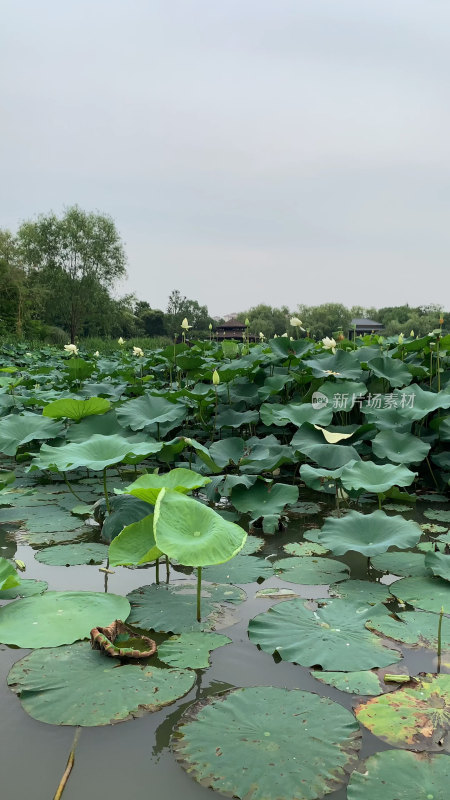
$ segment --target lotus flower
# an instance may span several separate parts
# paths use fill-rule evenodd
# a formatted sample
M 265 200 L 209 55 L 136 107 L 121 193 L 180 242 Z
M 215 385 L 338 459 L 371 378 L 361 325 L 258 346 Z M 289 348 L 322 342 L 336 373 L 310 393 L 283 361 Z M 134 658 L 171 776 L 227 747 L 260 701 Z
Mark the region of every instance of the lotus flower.
M 304 328 L 302 326 L 302 321 L 297 317 L 292 317 L 290 320 L 290 324 L 292 327 L 299 328 L 302 330 L 304 330 Z
M 331 350 L 334 355 L 336 352 L 336 342 L 334 338 L 324 337 L 322 340 L 323 348 Z
M 213 385 L 217 386 L 218 385 L 220 384 L 220 378 L 219 374 L 217 370 L 214 370 L 212 375 L 212 379 Z
M 117 340 L 119 345 L 121 345 L 121 346 L 125 344 L 125 340 L 121 337 L 120 336 L 118 340 Z
M 184 318 L 181 324 L 181 328 L 186 331 L 193 327 L 192 326 L 188 324 L 188 322 L 187 318 Z
M 133 355 L 135 356 L 142 357 L 144 356 L 144 352 L 143 351 L 140 347 L 134 346 L 133 349 Z
M 100 355 L 99 351 L 98 350 L 94 353 L 94 357 L 99 357 Z
M 402 333 L 400 333 L 398 337 L 398 344 L 401 345 L 403 344 L 404 338 L 404 334 Z
M 78 353 L 78 349 L 76 345 L 74 344 L 68 344 L 64 346 L 64 350 L 67 352 L 71 353 L 73 355 L 77 355 Z

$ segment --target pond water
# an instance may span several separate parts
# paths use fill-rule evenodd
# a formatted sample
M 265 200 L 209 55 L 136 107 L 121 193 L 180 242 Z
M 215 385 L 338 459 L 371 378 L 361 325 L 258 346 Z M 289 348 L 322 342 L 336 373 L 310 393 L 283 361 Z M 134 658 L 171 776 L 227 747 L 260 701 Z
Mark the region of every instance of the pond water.
M 248 621 L 274 604 L 277 600 L 254 598 L 260 587 L 286 587 L 306 598 L 322 598 L 327 596 L 327 586 L 300 586 L 272 576 L 262 584 L 242 584 L 248 599 L 238 607 L 239 622 L 219 631 L 233 639 L 231 644 L 211 652 L 211 668 L 197 671 L 196 683 L 188 695 L 156 713 L 144 713 L 141 717 L 113 725 L 82 729 L 76 751 L 75 764 L 64 793 L 64 800 L 88 800 L 105 796 L 110 800 L 156 796 L 164 800 L 181 797 L 185 800 L 198 800 L 221 796 L 195 782 L 177 763 L 171 753 L 169 741 L 172 729 L 185 709 L 195 700 L 231 687 L 270 686 L 302 689 L 328 697 L 350 710 L 356 703 L 355 697 L 318 682 L 307 668 L 281 661 L 260 650 L 248 640 Z M 64 770 L 75 732 L 74 727 L 58 727 L 39 722 L 27 715 L 18 699 L 5 683 L 11 665 L 30 651 L 0 645 L 1 742 L 0 765 L 2 796 L 11 800 L 49 800 L 53 797 Z M 35 560 L 35 550 L 19 538 L 15 557 L 24 561 L 27 566 L 26 577 L 46 580 L 51 590 L 106 590 L 123 595 L 138 587 L 152 583 L 155 577 L 153 567 L 134 569 L 118 568 L 106 578 L 96 565 L 62 567 L 48 566 Z M 322 525 L 322 517 L 308 516 L 291 522 L 286 530 L 274 536 L 266 536 L 263 549 L 257 554 L 270 559 L 286 555 L 282 548 L 285 543 L 302 540 L 305 529 Z M 402 672 L 436 672 L 436 652 L 403 647 Z M 351 567 L 351 578 L 389 581 L 394 579 L 372 570 L 368 575 L 366 557 L 353 553 L 337 559 Z M 389 747 L 363 728 L 361 758 Z M 16 535 L 10 526 L 2 526 L 0 545 L 8 549 L 0 552 L 10 557 Z M 428 523 L 419 511 L 405 513 L 406 518 Z M 172 570 L 171 581 L 186 581 L 190 576 Z M 346 787 L 328 796 L 332 800 L 345 800 Z M 98 540 L 98 533 L 91 537 Z

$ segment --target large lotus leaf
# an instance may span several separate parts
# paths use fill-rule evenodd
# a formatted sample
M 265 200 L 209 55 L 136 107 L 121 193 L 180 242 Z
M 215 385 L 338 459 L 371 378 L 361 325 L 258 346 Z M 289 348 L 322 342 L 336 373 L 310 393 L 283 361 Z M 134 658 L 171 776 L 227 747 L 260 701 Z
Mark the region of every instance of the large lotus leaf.
M 252 557 L 239 553 L 236 557 L 225 563 L 207 567 L 203 571 L 203 578 L 207 581 L 224 584 L 225 583 L 242 584 L 256 582 L 261 582 L 273 576 L 274 572 L 272 565 L 264 559 Z
M 398 661 L 401 657 L 398 653 L 383 646 L 381 640 L 365 628 L 365 621 L 378 613 L 385 613 L 384 607 L 366 607 L 341 599 L 328 600 L 326 604 L 314 611 L 307 608 L 300 598 L 277 604 L 249 622 L 249 638 L 263 650 L 272 654 L 276 651 L 282 660 L 298 663 L 305 666 L 320 665 L 324 670 L 357 671 L 386 666 Z
M 363 378 L 363 373 L 358 360 L 353 353 L 342 350 L 338 350 L 335 355 L 320 355 L 313 359 L 305 359 L 304 364 L 311 368 L 314 376 L 319 377 L 335 376 L 341 378 L 359 381 Z
M 183 565 L 196 567 L 223 563 L 234 557 L 242 548 L 247 537 L 246 532 L 237 525 L 224 519 L 211 508 L 178 492 L 167 489 L 162 489 L 156 501 L 154 516 L 154 533 L 157 547 L 170 558 L 175 559 Z
M 106 413 L 110 408 L 110 401 L 106 399 L 97 397 L 92 397 L 86 400 L 82 400 L 71 398 L 62 398 L 49 404 L 44 407 L 42 413 L 44 417 L 49 417 L 55 419 L 68 418 L 77 422 L 86 417 L 94 415 L 100 415 Z
M 103 520 L 101 535 L 102 540 L 109 543 L 124 530 L 124 528 L 147 517 L 154 510 L 151 504 L 132 496 L 124 494 L 110 497 L 110 501 L 111 513 L 103 517 L 103 507 L 106 510 L 103 499 L 96 503 L 96 510 L 94 513 L 95 518 L 99 521 Z
M 435 614 L 424 612 L 397 613 L 395 617 L 390 615 L 380 616 L 374 621 L 368 620 L 366 624 L 369 629 L 374 630 L 382 635 L 407 644 L 413 646 L 437 650 L 438 640 L 438 618 Z M 441 626 L 441 641 L 443 650 L 450 650 L 450 619 L 443 615 Z
M 390 412 L 394 411 L 398 411 L 398 420 L 402 419 L 412 421 L 420 420 L 428 414 L 438 409 L 446 409 L 450 408 L 450 393 L 447 391 L 441 391 L 437 393 L 423 389 L 417 384 L 413 384 L 401 390 L 394 390 L 393 394 L 386 396 L 389 398 L 387 403 L 381 407 L 376 407 L 375 402 L 371 407 L 364 405 L 363 410 L 368 417 L 381 420 L 389 416 Z
M 417 437 L 409 433 L 401 433 L 394 431 L 383 430 L 378 433 L 376 437 L 372 440 L 372 448 L 375 455 L 379 458 L 385 458 L 397 464 L 419 463 L 426 457 L 430 449 L 430 444 L 422 441 Z
M 410 471 L 406 466 L 389 464 L 379 465 L 371 461 L 359 461 L 359 462 L 348 466 L 343 471 L 341 477 L 342 484 L 347 491 L 352 490 L 358 491 L 363 490 L 378 493 L 387 492 L 392 486 L 409 486 L 414 480 L 417 473 Z
M 295 556 L 320 556 L 325 554 L 330 551 L 321 545 L 319 544 L 307 542 L 294 542 L 283 545 L 284 551 L 290 555 Z
M 243 439 L 239 437 L 230 437 L 213 443 L 209 449 L 210 455 L 216 465 L 222 469 L 224 467 L 231 463 L 238 465 L 244 453 L 245 443 Z
M 393 516 L 386 515 L 383 511 L 378 510 L 370 514 L 364 514 L 354 511 L 349 511 L 343 518 L 328 517 L 320 532 L 319 543 L 324 545 L 336 555 L 342 555 L 349 551 L 355 551 L 369 557 L 385 552 L 390 547 L 395 546 L 400 549 L 406 549 L 415 545 L 420 539 L 422 532 L 419 525 L 397 515 Z
M 321 467 L 333 470 L 337 469 L 353 461 L 360 461 L 360 456 L 354 447 L 340 444 L 332 444 L 324 442 L 324 437 L 321 431 L 306 423 L 296 432 L 291 441 L 291 445 L 295 451 L 301 453 L 317 463 Z
M 255 800 L 312 800 L 334 791 L 345 783 L 347 773 L 356 762 L 360 734 L 352 714 L 341 706 L 324 697 L 296 689 L 292 690 L 272 687 L 252 687 L 234 690 L 196 703 L 185 712 L 174 732 L 172 744 L 176 759 L 198 782 L 226 795 Z
M 180 668 L 205 669 L 210 666 L 209 656 L 210 652 L 218 648 L 231 643 L 232 640 L 223 635 L 210 633 L 198 632 L 191 632 L 172 637 L 162 643 L 158 648 L 158 659 L 163 662 L 171 666 Z
M 153 435 L 164 436 L 170 431 L 182 424 L 187 414 L 187 406 L 180 403 L 173 403 L 163 397 L 156 395 L 146 395 L 126 402 L 116 411 L 118 420 L 124 427 L 128 427 L 135 431 L 144 429 Z
M 269 341 L 270 347 L 275 355 L 281 357 L 285 360 L 296 358 L 300 359 L 304 354 L 314 349 L 314 342 L 309 339 L 290 339 L 290 337 L 277 337 Z
M 67 432 L 67 441 L 79 442 L 83 442 L 95 434 L 110 435 L 118 434 L 123 437 L 129 439 L 142 441 L 142 434 L 137 434 L 122 427 L 117 420 L 116 411 L 110 411 L 102 415 L 96 415 L 82 419 L 79 423 L 70 425 Z
M 155 584 L 138 588 L 127 596 L 132 606 L 128 622 L 141 628 L 172 633 L 183 633 L 193 631 L 210 631 L 226 627 L 237 622 L 234 606 L 243 602 L 246 597 L 245 592 L 235 586 L 203 583 L 201 591 L 202 621 L 196 622 L 196 597 L 197 585 L 189 582 L 174 584 Z
M 405 386 L 411 383 L 412 375 L 405 364 L 401 361 L 385 355 L 371 359 L 369 366 L 371 370 L 379 377 L 387 379 L 390 385 L 397 388 Z
M 420 576 L 430 575 L 430 571 L 425 564 L 425 558 L 422 554 L 411 552 L 394 552 L 383 553 L 374 557 L 371 563 L 375 570 L 405 577 Z
M 294 454 L 292 448 L 281 444 L 275 436 L 270 435 L 260 439 L 253 437 L 246 442 L 246 450 L 247 454 L 241 459 L 240 465 L 241 472 L 257 474 L 267 471 L 272 471 L 279 467 L 285 463 L 293 463 L 294 459 Z
M 450 614 L 450 587 L 448 582 L 438 577 L 428 577 L 418 577 L 404 578 L 394 582 L 390 586 L 391 593 L 398 599 L 403 602 L 423 610 L 440 613 L 442 607 L 445 614 Z
M 330 470 L 314 467 L 308 464 L 302 464 L 300 471 L 301 478 L 309 488 L 311 488 L 317 491 L 322 491 L 328 493 L 335 493 L 336 489 L 336 480 L 340 477 L 345 466 L 342 466 L 335 470 Z
M 315 405 L 323 404 L 323 406 L 330 407 L 335 411 L 350 411 L 356 404 L 360 406 L 368 390 L 366 385 L 361 382 L 347 381 L 331 381 L 327 380 L 319 388 L 313 395 L 313 401 L 316 400 Z
M 119 400 L 127 388 L 127 383 L 113 383 L 105 380 L 100 383 L 85 382 L 83 386 L 78 393 L 82 396 L 89 398 L 92 396 L 101 396 L 105 395 L 113 400 Z M 109 365 L 107 368 L 109 374 Z
M 69 381 L 79 381 L 83 380 L 91 375 L 95 368 L 93 364 L 88 362 L 81 358 L 77 358 L 71 357 L 65 364 L 67 375 Z
M 433 462 L 441 469 L 447 472 L 450 472 L 450 452 L 442 452 L 437 454 L 433 454 L 431 457 Z
M 302 556 L 298 557 L 292 557 L 284 558 L 273 562 L 273 566 L 280 578 L 288 582 L 296 583 L 304 585 L 323 585 L 346 580 L 349 574 L 349 569 L 347 565 L 341 562 L 327 558 Z
M 153 529 L 153 523 L 154 515 L 150 514 L 140 520 L 125 527 L 112 541 L 109 548 L 109 563 L 111 567 L 122 565 L 139 565 L 151 562 L 163 555 L 161 551 L 156 546 Z
M 447 581 L 450 581 L 450 556 L 444 552 L 428 552 L 425 556 L 425 566 L 435 575 Z
M 260 414 L 262 422 L 268 426 L 272 425 L 285 426 L 289 423 L 299 427 L 306 422 L 313 424 L 327 425 L 331 422 L 333 414 L 333 409 L 331 405 L 317 408 L 310 403 L 288 404 L 284 405 L 267 403 L 260 406 Z
M 344 672 L 334 672 L 312 671 L 312 676 L 322 683 L 332 686 L 337 689 L 350 694 L 370 696 L 377 696 L 381 694 L 385 691 L 381 684 L 379 675 L 375 671 L 363 670 L 364 671 Z
M 427 509 L 423 512 L 425 517 L 429 519 L 438 520 L 436 521 L 446 522 L 450 523 L 450 511 L 441 510 L 437 509 Z
M 17 521 L 26 520 L 24 535 L 28 538 L 28 533 L 56 532 L 71 531 L 76 529 L 81 525 L 80 520 L 68 513 L 64 509 L 50 505 L 44 505 L 42 502 L 40 505 L 29 507 L 6 508 L 0 509 L 0 522 Z
M 400 688 L 392 693 L 378 697 L 358 706 L 355 710 L 358 720 L 376 736 L 389 744 L 407 749 L 450 752 L 450 675 L 436 675 L 427 675 L 421 680 Z
M 185 494 L 196 489 L 204 486 L 211 482 L 210 478 L 201 475 L 189 469 L 181 468 L 176 468 L 167 473 L 159 474 L 147 474 L 142 476 L 127 487 L 126 493 L 134 496 L 149 503 L 154 505 L 159 494 L 162 488 L 170 489 Z
M 73 645 L 34 651 L 13 666 L 8 677 L 8 684 L 19 697 L 26 712 L 35 719 L 49 724 L 60 725 L 100 726 L 122 721 L 141 715 L 142 711 L 156 711 L 188 693 L 195 682 L 195 672 L 158 668 L 150 665 L 118 664 L 116 659 L 107 658 L 98 651 L 92 650 L 89 643 L 80 642 Z
M 255 518 L 273 514 L 281 514 L 286 505 L 293 505 L 298 499 L 298 487 L 286 484 L 279 483 L 269 484 L 259 480 L 249 489 L 243 486 L 236 486 L 232 491 L 231 496 L 231 500 L 236 509 L 243 513 L 251 513 Z
M 412 800 L 416 798 L 435 800 L 447 800 L 450 780 L 450 758 L 445 755 L 434 756 L 404 751 L 396 749 L 379 752 L 364 761 L 359 770 L 352 773 L 347 790 L 347 800 Z
M 258 411 L 254 410 L 250 410 L 242 412 L 235 411 L 234 409 L 227 407 L 217 415 L 216 424 L 218 428 L 227 427 L 238 428 L 244 425 L 258 422 L 259 416 Z
M 46 591 L 49 585 L 45 581 L 41 581 L 32 579 L 19 579 L 19 583 L 13 587 L 0 592 L 0 600 L 12 600 L 21 597 L 27 597 L 42 593 Z
M 67 566 L 87 564 L 98 564 L 103 562 L 108 556 L 108 549 L 106 545 L 97 543 L 77 542 L 66 545 L 59 545 L 48 547 L 39 551 L 35 556 L 36 560 L 49 565 L 62 566 Z
M 80 443 L 69 443 L 61 447 L 53 447 L 49 445 L 42 445 L 39 455 L 33 459 L 30 470 L 39 469 L 55 469 L 62 472 L 83 467 L 96 471 L 105 469 L 110 466 L 121 462 L 130 457 L 137 457 L 142 460 L 149 455 L 158 452 L 162 447 L 162 443 L 153 441 L 139 442 L 133 442 L 119 435 L 108 436 L 96 434 L 87 441 Z
M 26 412 L 22 414 L 12 414 L 2 418 L 0 421 L 0 452 L 11 456 L 15 456 L 18 448 L 24 444 L 36 440 L 43 440 L 56 438 L 62 434 L 64 427 L 62 424 L 33 413 Z
M 331 596 L 336 596 L 344 599 L 357 605 L 375 605 L 379 603 L 383 603 L 393 599 L 388 586 L 377 582 L 365 580 L 357 580 L 355 579 L 329 586 L 329 592 Z
M 0 642 L 24 648 L 33 648 L 54 647 L 88 637 L 91 629 L 100 626 L 107 626 L 116 619 L 126 620 L 130 610 L 130 605 L 127 599 L 118 595 L 92 592 L 63 592 L 51 591 L 40 595 L 19 600 L 0 609 Z
M 14 567 L 6 558 L 0 557 L 0 591 L 7 590 L 19 586 L 20 580 L 16 570 Z M 0 593 L 0 599 L 2 596 Z

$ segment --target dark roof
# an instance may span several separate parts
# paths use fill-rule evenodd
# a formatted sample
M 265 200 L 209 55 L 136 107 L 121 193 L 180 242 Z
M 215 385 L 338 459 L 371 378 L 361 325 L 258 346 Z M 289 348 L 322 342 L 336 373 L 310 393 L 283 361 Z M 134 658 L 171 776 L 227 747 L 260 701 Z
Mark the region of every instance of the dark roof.
M 243 329 L 246 327 L 245 324 L 236 319 L 232 319 L 220 325 L 217 326 L 218 331 L 219 329 L 232 328 L 232 329 L 239 328 Z
M 371 328 L 382 327 L 384 326 L 382 324 L 373 320 L 364 318 L 352 318 L 350 325 L 352 326 L 367 327 Z

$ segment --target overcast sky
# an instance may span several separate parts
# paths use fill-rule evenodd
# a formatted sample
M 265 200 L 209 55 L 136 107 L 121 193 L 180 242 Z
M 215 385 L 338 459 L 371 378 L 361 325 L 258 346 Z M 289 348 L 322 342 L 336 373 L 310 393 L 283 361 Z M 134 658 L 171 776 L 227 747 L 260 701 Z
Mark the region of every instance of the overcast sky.
M 112 216 L 127 248 L 129 280 L 119 288 L 164 309 L 172 288 L 208 306 L 212 315 L 228 314 L 264 302 L 276 305 L 318 304 L 331 301 L 376 306 L 438 302 L 450 307 L 450 0 L 88 0 L 3 0 L 1 18 L 0 226 L 15 231 L 21 221 L 74 204 Z

